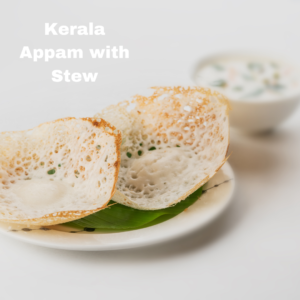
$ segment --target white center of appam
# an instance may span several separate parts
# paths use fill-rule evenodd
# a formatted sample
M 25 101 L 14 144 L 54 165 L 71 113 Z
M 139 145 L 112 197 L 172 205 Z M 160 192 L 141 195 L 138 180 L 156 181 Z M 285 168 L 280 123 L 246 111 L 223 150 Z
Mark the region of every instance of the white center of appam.
M 189 169 L 189 160 L 186 152 L 181 148 L 168 148 L 164 149 L 149 151 L 141 156 L 140 158 L 134 160 L 128 170 L 126 176 L 126 180 L 127 184 L 132 185 L 141 191 L 148 184 L 160 188 L 164 187 L 165 182 L 171 183 L 175 181 L 177 176 L 185 172 Z
M 19 181 L 13 185 L 13 190 L 15 194 L 19 197 L 19 199 L 24 205 L 33 207 L 40 208 L 52 205 L 61 202 L 68 192 L 69 187 L 65 183 L 57 181 L 53 181 L 42 179 L 30 179 L 32 180 Z

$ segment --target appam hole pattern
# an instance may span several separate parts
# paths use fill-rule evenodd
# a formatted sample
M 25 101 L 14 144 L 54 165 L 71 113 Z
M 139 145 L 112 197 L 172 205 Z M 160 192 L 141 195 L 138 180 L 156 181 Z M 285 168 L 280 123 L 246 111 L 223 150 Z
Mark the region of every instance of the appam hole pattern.
M 121 139 L 120 133 L 108 123 L 101 119 L 82 118 L 84 119 L 67 118 L 45 123 L 31 130 L 16 132 L 4 132 L 0 134 L 0 219 L 5 220 L 31 224 L 37 224 L 41 222 L 46 224 L 72 220 L 88 214 L 94 210 L 104 206 L 110 199 L 114 192 L 120 163 L 119 150 Z M 26 206 L 13 192 L 13 185 L 20 181 L 32 180 L 35 179 L 43 179 L 56 182 L 62 182 L 68 186 L 69 192 L 62 202 L 39 209 Z M 43 218 L 42 222 L 36 218 Z M 48 223 L 47 218 L 51 219 Z
M 228 100 L 220 94 L 204 88 L 159 87 L 154 89 L 153 95 L 149 97 L 136 95 L 131 102 L 127 101 L 108 107 L 94 117 L 103 117 L 122 132 L 121 165 L 117 187 L 117 191 L 113 198 L 117 202 L 140 209 L 158 209 L 165 208 L 182 200 L 210 179 L 219 169 L 225 161 L 229 142 Z

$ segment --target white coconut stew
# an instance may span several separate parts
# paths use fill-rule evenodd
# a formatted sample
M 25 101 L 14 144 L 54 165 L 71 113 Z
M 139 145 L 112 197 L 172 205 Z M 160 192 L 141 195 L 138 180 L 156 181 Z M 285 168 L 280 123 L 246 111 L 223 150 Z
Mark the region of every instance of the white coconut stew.
M 226 95 L 229 99 L 234 100 L 250 101 L 257 100 L 268 101 L 285 96 L 291 96 L 300 91 L 300 72 L 298 68 L 290 64 L 274 60 L 251 58 L 232 58 L 217 59 L 203 65 L 197 70 L 195 78 L 198 85 L 207 86 L 217 90 Z

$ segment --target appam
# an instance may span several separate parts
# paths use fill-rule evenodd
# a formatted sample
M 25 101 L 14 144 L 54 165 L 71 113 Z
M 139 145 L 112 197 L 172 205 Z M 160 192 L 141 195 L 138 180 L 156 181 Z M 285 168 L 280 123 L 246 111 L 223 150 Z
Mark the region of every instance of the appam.
M 31 225 L 53 225 L 78 219 L 104 208 L 114 193 L 120 165 L 120 155 L 121 133 L 101 118 L 84 118 L 80 119 L 66 118 L 42 124 L 31 130 L 11 132 L 4 132 L 0 134 L 0 221 Z
M 183 200 L 213 177 L 225 162 L 229 144 L 229 124 L 228 115 L 229 107 L 227 98 L 219 93 L 206 88 L 197 87 L 193 88 L 173 87 L 155 87 L 152 95 L 148 97 L 139 95 L 135 96 L 132 101 L 126 101 L 111 106 L 96 114 L 95 118 L 102 118 L 109 122 L 122 132 L 121 163 L 117 185 L 117 190 L 113 197 L 114 201 L 140 210 L 154 210 L 167 208 Z

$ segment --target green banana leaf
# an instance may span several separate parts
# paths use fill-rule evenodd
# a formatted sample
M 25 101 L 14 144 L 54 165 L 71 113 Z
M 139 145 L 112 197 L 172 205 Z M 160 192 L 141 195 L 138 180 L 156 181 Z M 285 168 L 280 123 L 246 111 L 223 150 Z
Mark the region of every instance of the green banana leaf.
M 169 208 L 157 210 L 139 210 L 119 204 L 111 200 L 108 205 L 110 206 L 93 214 L 77 220 L 63 224 L 64 225 L 87 231 L 115 232 L 139 229 L 155 225 L 171 219 L 179 214 L 198 200 L 202 193 L 202 187 L 196 191 L 184 200 Z

